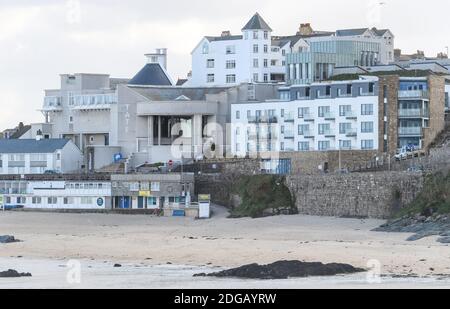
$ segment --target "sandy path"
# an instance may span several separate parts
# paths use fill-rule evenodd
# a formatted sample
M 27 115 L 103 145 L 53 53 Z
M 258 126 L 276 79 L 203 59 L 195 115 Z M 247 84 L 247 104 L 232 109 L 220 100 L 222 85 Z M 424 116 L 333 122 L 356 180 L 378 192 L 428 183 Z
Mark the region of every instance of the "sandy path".
M 374 259 L 380 261 L 383 274 L 417 274 L 421 276 L 441 274 L 450 274 L 450 246 L 436 243 L 434 237 L 414 242 L 406 242 L 407 234 L 385 233 L 370 232 L 372 228 L 379 226 L 383 222 L 378 220 L 364 220 L 299 216 L 284 216 L 259 219 L 226 219 L 224 210 L 217 207 L 218 215 L 210 220 L 195 220 L 184 218 L 159 218 L 144 216 L 58 214 L 38 213 L 16 213 L 12 212 L 0 213 L 0 235 L 13 235 L 24 242 L 0 246 L 0 258 L 5 258 L 21 256 L 28 259 L 81 259 L 124 263 L 135 262 L 150 264 L 164 264 L 168 262 L 181 265 L 208 265 L 230 267 L 254 262 L 267 263 L 285 259 L 312 261 L 348 263 L 358 267 L 366 267 L 368 261 Z

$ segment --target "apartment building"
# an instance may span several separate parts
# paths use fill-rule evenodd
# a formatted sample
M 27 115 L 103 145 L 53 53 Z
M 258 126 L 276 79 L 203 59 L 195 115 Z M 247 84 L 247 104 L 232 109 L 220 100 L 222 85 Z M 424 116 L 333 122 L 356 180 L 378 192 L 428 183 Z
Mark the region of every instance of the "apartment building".
M 331 35 L 323 36 L 301 37 L 297 47 L 286 57 L 287 71 L 287 82 L 290 84 L 302 84 L 328 80 L 331 76 L 335 75 L 335 67 L 362 66 L 388 65 L 394 61 L 394 36 L 391 31 L 387 29 L 383 30 L 365 28 L 361 29 L 356 29 L 338 30 Z
M 324 80 L 333 75 L 333 69 L 337 66 L 344 66 L 386 64 L 394 61 L 394 35 L 387 29 L 380 30 L 375 28 L 349 29 L 333 31 L 314 31 L 309 23 L 301 24 L 299 30 L 294 35 L 280 36 L 274 35 L 272 29 L 257 12 L 242 29 L 240 35 L 232 35 L 230 31 L 225 31 L 219 36 L 207 36 L 202 39 L 192 52 L 192 73 L 186 85 L 193 86 L 219 86 L 253 82 L 287 82 L 291 84 L 301 84 Z
M 368 150 L 394 154 L 401 146 L 412 145 L 425 149 L 444 127 L 445 81 L 443 77 L 432 75 L 425 78 L 405 78 L 394 75 L 380 77 L 370 76 L 362 77 L 358 80 L 315 83 L 308 85 L 296 85 L 279 88 L 279 100 L 236 104 L 232 104 L 232 153 L 238 156 L 244 156 L 267 152 L 293 152 L 351 150 Z
M 79 171 L 83 163 L 83 157 L 80 151 L 70 140 L 64 139 L 39 139 L 18 139 L 0 140 L 0 174 L 41 174 L 47 171 L 62 173 L 66 173 Z

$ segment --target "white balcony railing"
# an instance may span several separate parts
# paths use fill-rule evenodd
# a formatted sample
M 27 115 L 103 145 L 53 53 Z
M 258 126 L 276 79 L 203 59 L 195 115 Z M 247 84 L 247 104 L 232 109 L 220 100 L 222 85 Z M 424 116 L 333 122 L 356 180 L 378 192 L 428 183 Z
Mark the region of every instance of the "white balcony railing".
M 429 94 L 428 91 L 420 90 L 401 90 L 400 92 L 399 90 L 398 97 L 401 98 L 422 98 L 426 99 L 429 98 Z

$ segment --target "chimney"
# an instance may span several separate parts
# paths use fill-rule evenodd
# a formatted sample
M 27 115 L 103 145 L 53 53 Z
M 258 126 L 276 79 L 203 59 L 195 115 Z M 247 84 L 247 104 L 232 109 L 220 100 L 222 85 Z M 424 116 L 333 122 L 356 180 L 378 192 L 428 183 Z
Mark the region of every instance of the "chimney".
M 146 54 L 145 56 L 147 57 L 148 63 L 159 63 L 161 66 L 162 67 L 167 70 L 167 48 L 160 48 L 156 49 L 155 53 Z
M 221 36 L 222 37 L 227 37 L 231 36 L 231 32 L 227 30 L 228 31 L 222 31 Z
M 43 134 L 41 130 L 39 129 L 36 133 L 36 141 L 39 141 L 43 139 Z
M 310 23 L 303 23 L 300 25 L 299 32 L 298 30 L 297 35 L 302 35 L 306 36 L 308 35 L 312 35 L 314 31 L 313 30 Z

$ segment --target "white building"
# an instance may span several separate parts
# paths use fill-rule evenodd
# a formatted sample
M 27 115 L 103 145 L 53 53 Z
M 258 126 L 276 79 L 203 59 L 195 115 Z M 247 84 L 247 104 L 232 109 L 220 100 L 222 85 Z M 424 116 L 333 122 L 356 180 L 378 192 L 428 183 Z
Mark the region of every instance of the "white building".
M 41 174 L 47 171 L 52 171 L 60 173 L 67 173 L 79 171 L 83 161 L 83 157 L 81 151 L 76 147 L 74 143 L 69 140 L 63 139 L 41 139 L 20 139 L 0 140 L 0 174 Z
M 260 82 L 283 81 L 285 76 L 284 55 L 289 51 L 288 44 L 285 46 L 280 46 L 280 42 L 272 39 L 272 29 L 257 12 L 244 27 L 240 35 L 233 35 L 228 31 L 224 31 L 220 37 L 207 36 L 202 39 L 192 52 L 192 75 L 186 85 L 189 86 L 221 86 L 252 82 Z
M 357 65 L 364 66 L 383 64 L 388 64 L 394 61 L 394 36 L 390 30 L 373 28 L 349 29 L 338 30 L 334 32 L 320 31 L 314 31 L 309 23 L 301 24 L 297 34 L 286 36 L 274 36 L 271 28 L 257 12 L 244 27 L 240 35 L 232 35 L 230 31 L 225 31 L 219 36 L 206 36 L 198 44 L 192 52 L 192 72 L 186 86 L 221 86 L 252 82 L 287 82 L 291 84 L 312 82 L 326 79 L 333 74 L 334 67 L 351 66 Z
M 60 181 L 49 180 L 48 181 L 10 180 L 0 180 L 0 192 L 4 197 L 4 203 L 5 207 L 18 207 L 40 209 L 111 209 L 111 182 L 98 180 L 82 180 L 78 181 L 74 180 Z
M 349 150 L 377 150 L 379 141 L 378 132 L 378 105 L 379 99 L 376 79 L 343 82 L 315 83 L 310 85 L 296 86 L 280 88 L 280 100 L 239 104 L 232 104 L 232 154 L 242 157 L 262 152 L 325 151 L 342 149 Z

